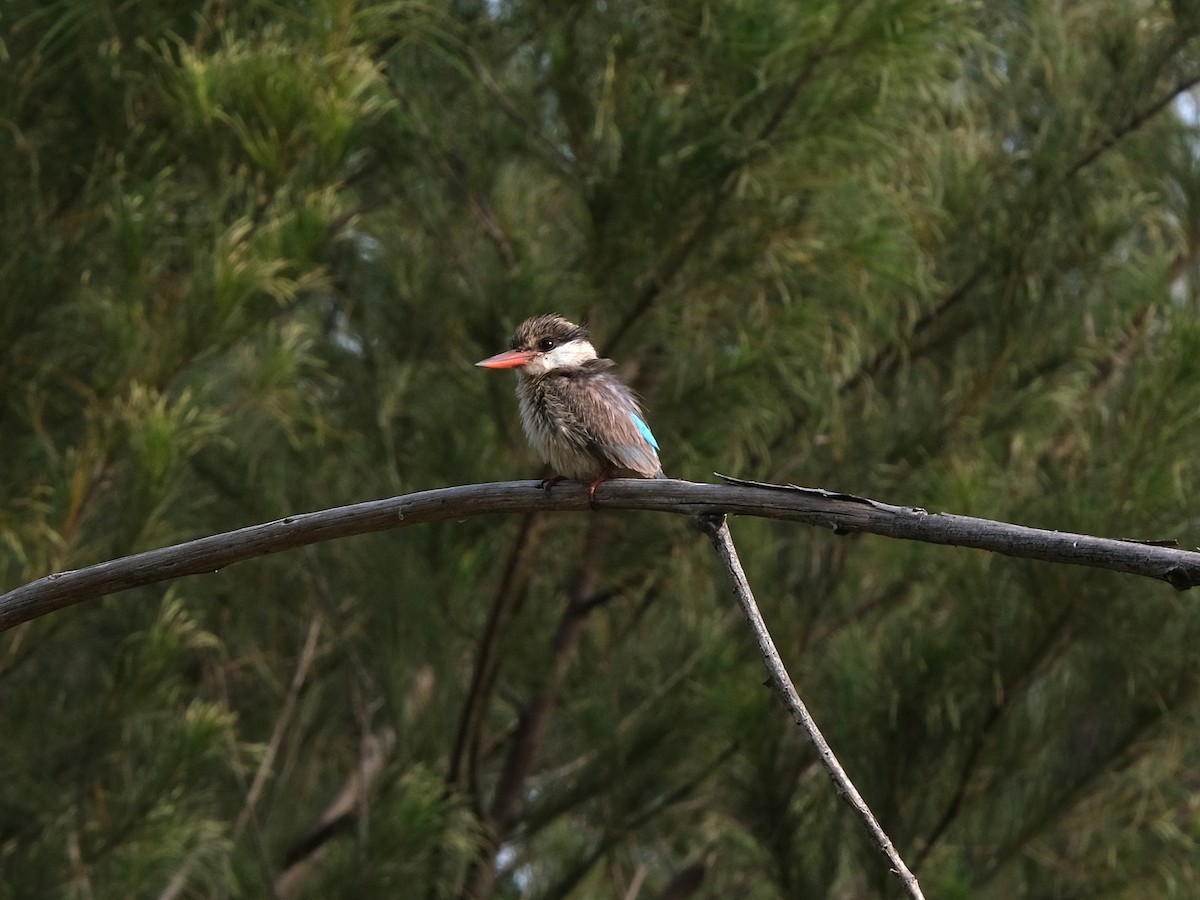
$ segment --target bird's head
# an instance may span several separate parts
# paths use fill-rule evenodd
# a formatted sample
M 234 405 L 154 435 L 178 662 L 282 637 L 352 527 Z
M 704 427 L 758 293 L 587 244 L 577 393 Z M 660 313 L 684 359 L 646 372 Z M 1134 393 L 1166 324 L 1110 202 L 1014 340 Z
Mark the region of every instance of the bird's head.
M 477 366 L 496 369 L 517 368 L 521 373 L 536 376 L 558 369 L 579 366 L 598 357 L 586 329 L 560 316 L 551 314 L 527 319 L 516 329 L 511 342 L 511 349 L 478 362 Z

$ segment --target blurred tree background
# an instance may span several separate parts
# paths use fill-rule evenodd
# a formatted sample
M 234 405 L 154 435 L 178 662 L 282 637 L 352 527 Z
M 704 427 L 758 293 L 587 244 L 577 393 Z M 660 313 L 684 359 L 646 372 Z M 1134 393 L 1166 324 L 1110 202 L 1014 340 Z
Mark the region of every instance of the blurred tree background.
M 431 487 L 541 474 L 519 431 L 512 378 L 472 369 L 528 314 L 553 311 L 584 320 L 642 393 L 670 476 L 708 481 L 713 470 L 1059 529 L 1200 544 L 1196 495 L 1200 439 L 1198 8 L 1191 0 L 998 0 L 559 0 L 239 0 L 8 0 L 0 23 L 0 590 L 61 570 L 285 515 Z M 415 897 L 896 897 L 900 890 L 777 703 L 706 542 L 681 522 L 647 514 L 478 519 L 336 542 L 81 605 L 0 635 L 0 898 Z M 743 519 L 733 525 L 769 623 L 817 721 L 931 898 L 1200 897 L 1200 604 L 1147 580 Z

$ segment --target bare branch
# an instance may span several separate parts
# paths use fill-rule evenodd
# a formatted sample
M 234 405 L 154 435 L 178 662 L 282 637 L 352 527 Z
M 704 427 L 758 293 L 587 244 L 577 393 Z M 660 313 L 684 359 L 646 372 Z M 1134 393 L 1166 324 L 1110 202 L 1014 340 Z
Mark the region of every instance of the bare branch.
M 789 675 L 757 606 L 741 564 L 724 516 L 701 516 L 699 526 L 708 534 L 724 565 L 735 593 L 749 623 L 778 696 L 788 708 L 797 724 L 803 729 L 816 750 L 820 761 L 834 782 L 839 792 L 863 822 L 876 846 L 885 857 L 913 900 L 925 900 L 916 878 L 904 862 L 835 756 L 800 697 Z
M 855 496 L 821 490 L 727 479 L 731 484 L 703 484 L 667 479 L 617 479 L 602 484 L 596 495 L 596 508 L 655 511 L 687 516 L 734 514 L 795 521 L 832 529 L 839 534 L 863 532 L 904 539 L 987 550 L 1009 556 L 1100 568 L 1163 580 L 1180 591 L 1200 584 L 1200 553 L 1147 543 L 1040 529 L 989 520 L 892 505 Z M 0 596 L 0 631 L 67 606 L 110 593 L 190 575 L 213 573 L 233 563 L 323 541 L 408 526 L 481 515 L 538 511 L 589 511 L 586 486 L 565 482 L 547 493 L 536 480 L 447 487 L 293 516 L 44 577 Z

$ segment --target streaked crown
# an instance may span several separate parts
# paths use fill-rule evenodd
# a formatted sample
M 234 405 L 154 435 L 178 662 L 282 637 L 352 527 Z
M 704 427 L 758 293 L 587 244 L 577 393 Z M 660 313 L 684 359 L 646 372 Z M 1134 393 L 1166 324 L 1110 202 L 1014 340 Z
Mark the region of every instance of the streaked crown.
M 571 322 L 558 314 L 546 314 L 527 319 L 517 328 L 512 338 L 511 345 L 512 350 L 526 350 L 547 353 L 559 346 L 574 341 L 590 342 L 590 334 L 586 328 Z

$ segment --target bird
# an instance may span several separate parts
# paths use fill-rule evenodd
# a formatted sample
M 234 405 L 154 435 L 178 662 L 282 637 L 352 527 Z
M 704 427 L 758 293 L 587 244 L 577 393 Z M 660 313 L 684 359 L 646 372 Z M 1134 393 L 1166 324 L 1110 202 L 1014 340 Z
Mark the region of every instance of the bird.
M 475 363 L 488 369 L 516 369 L 518 378 L 516 390 L 523 429 L 530 444 L 556 474 L 541 483 L 547 490 L 564 478 L 588 482 L 589 503 L 594 509 L 597 486 L 619 473 L 646 478 L 665 478 L 659 458 L 659 445 L 646 422 L 638 398 L 612 371 L 615 362 L 598 356 L 587 329 L 553 313 L 531 317 L 517 327 L 508 350 Z

